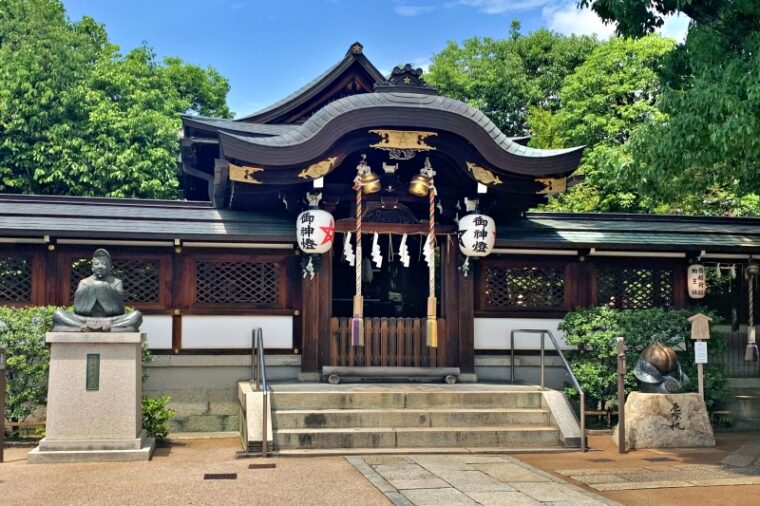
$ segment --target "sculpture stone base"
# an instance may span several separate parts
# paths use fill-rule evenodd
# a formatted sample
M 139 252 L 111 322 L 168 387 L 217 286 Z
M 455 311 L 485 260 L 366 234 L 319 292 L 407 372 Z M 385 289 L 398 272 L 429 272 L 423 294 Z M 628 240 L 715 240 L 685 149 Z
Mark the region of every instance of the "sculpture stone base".
M 626 449 L 647 448 L 683 448 L 715 446 L 715 440 L 705 404 L 700 395 L 696 393 L 670 394 L 653 394 L 634 392 L 628 396 L 625 406 L 625 433 Z M 618 445 L 618 427 L 616 426 L 612 440 Z
M 27 459 L 29 463 L 105 461 L 149 460 L 155 447 L 155 440 L 146 437 L 141 428 L 142 367 L 141 346 L 146 334 L 111 332 L 92 333 L 53 332 L 46 334 L 46 342 L 51 344 L 46 430 L 46 436 L 35 449 L 28 454 Z

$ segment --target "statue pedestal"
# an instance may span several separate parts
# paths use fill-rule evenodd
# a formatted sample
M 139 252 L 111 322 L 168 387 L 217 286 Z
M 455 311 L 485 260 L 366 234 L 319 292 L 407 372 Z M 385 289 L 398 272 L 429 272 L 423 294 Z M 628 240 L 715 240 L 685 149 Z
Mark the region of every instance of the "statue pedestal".
M 654 394 L 634 392 L 628 396 L 625 406 L 625 433 L 626 449 L 647 448 L 682 448 L 715 446 L 715 440 L 705 404 L 700 395 L 696 393 L 668 394 Z M 618 445 L 618 427 L 616 426 L 612 440 Z
M 51 344 L 46 429 L 46 437 L 27 455 L 28 463 L 149 460 L 155 447 L 155 440 L 146 437 L 141 427 L 142 368 L 141 345 L 146 335 L 138 332 L 51 332 L 46 334 L 46 342 Z

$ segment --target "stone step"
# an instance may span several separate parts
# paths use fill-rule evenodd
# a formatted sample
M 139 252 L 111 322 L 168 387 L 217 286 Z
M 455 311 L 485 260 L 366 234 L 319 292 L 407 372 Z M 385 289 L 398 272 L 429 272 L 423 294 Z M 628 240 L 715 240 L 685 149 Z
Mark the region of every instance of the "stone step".
M 367 392 L 357 391 L 350 392 L 330 391 L 323 392 L 315 391 L 276 391 L 272 392 L 272 405 L 274 410 L 311 410 L 334 409 L 397 409 L 410 408 L 415 409 L 438 408 L 532 408 L 537 409 L 542 407 L 542 394 L 538 391 L 416 391 Z
M 493 427 L 515 425 L 549 425 L 550 417 L 547 410 L 533 408 L 529 409 L 515 408 L 500 409 L 490 408 L 471 408 L 461 409 L 441 408 L 427 409 L 336 409 L 312 410 L 278 410 L 273 413 L 273 424 L 276 429 L 309 428 L 398 427 L 469 427 L 474 426 Z
M 436 447 L 542 447 L 559 446 L 559 431 L 556 427 L 534 426 L 527 426 L 491 427 L 444 428 L 437 427 L 415 428 L 392 428 L 388 427 L 366 428 L 292 429 L 277 430 L 275 438 L 275 450 L 301 449 L 353 448 Z

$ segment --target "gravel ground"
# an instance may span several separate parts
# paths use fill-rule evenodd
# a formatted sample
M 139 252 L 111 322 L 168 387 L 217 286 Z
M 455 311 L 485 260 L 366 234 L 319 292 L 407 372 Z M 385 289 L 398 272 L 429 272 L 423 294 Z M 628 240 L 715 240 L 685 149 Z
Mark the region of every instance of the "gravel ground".
M 170 447 L 157 449 L 151 462 L 60 464 L 27 464 L 26 455 L 31 448 L 5 448 L 5 463 L 0 464 L 0 505 L 132 505 L 136 504 L 189 505 L 358 505 L 369 506 L 390 504 L 381 493 L 342 457 L 278 458 L 235 459 L 234 455 L 240 448 L 239 439 L 200 439 L 177 441 Z M 204 480 L 205 473 L 237 473 L 237 480 Z M 249 469 L 249 464 L 276 463 L 275 469 Z

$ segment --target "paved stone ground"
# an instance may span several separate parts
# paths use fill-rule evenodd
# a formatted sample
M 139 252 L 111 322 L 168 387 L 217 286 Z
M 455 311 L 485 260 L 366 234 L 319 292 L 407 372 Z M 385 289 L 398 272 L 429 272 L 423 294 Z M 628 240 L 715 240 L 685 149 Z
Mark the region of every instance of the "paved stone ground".
M 422 506 L 473 505 L 493 506 L 510 505 L 516 506 L 529 505 L 597 506 L 619 504 L 568 483 L 509 456 L 499 455 L 386 455 L 382 456 L 354 456 L 345 458 L 397 506 Z
M 597 490 L 606 491 L 694 487 L 740 485 L 760 485 L 760 439 L 753 439 L 743 445 L 723 459 L 720 464 L 689 464 L 676 462 L 672 465 L 662 465 L 650 467 L 641 467 L 598 469 L 564 469 L 557 472 Z M 668 457 L 661 457 L 659 461 L 674 461 Z

